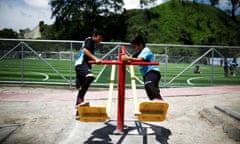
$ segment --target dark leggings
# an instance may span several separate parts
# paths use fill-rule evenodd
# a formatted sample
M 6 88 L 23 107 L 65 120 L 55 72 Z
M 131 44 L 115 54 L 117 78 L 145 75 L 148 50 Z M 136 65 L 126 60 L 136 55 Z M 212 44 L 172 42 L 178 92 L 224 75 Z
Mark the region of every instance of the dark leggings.
M 158 84 L 159 86 L 159 82 L 161 78 L 161 76 L 160 72 L 156 71 L 150 71 L 143 77 L 144 79 L 144 87 L 148 96 L 150 100 L 152 100 L 156 98 L 162 99 L 161 95 L 160 94 L 160 90 Z
M 84 80 L 81 81 L 83 81 L 80 89 L 78 93 L 77 98 L 76 105 L 80 103 L 80 99 L 82 99 L 83 100 L 86 93 L 91 83 L 94 79 L 94 77 L 92 76 L 87 76 L 89 77 L 85 77 Z

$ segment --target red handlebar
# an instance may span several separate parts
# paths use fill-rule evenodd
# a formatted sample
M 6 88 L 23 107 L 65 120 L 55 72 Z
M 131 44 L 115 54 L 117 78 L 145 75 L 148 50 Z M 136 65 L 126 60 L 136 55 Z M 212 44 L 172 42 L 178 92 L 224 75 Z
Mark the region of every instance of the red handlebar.
M 132 65 L 159 65 L 159 62 L 128 62 L 125 64 Z M 104 61 L 100 61 L 102 62 L 98 64 L 121 64 L 122 62 L 118 60 L 117 61 L 115 60 L 102 60 Z M 96 61 L 90 60 L 92 61 L 88 61 L 88 63 L 93 64 L 97 64 Z

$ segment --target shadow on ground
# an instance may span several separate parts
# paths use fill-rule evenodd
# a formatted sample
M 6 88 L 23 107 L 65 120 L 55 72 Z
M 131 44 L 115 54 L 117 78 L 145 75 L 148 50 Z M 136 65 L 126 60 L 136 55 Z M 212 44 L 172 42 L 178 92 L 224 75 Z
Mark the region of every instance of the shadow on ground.
M 137 135 L 143 138 L 142 139 L 143 144 L 147 144 L 148 142 L 148 136 L 151 135 L 155 136 L 155 140 L 160 143 L 163 144 L 168 144 L 168 140 L 170 135 L 171 135 L 171 131 L 170 130 L 160 126 L 152 124 L 140 122 L 138 121 L 131 121 L 131 123 L 135 123 L 131 126 L 124 126 L 124 130 L 121 132 L 116 132 L 116 125 L 112 123 L 116 121 L 111 120 L 104 123 L 105 125 L 104 127 L 97 129 L 91 133 L 91 136 L 83 143 L 86 144 L 113 144 L 113 140 L 112 140 L 111 136 L 116 135 L 121 137 L 119 138 L 118 138 L 116 143 L 119 144 L 123 143 L 124 139 L 129 135 Z M 129 123 L 129 122 L 130 121 L 126 122 Z
M 0 143 L 4 143 L 3 142 L 8 139 L 9 136 L 10 138 L 11 134 L 13 134 L 16 130 L 17 128 L 21 126 L 21 124 L 0 124 Z

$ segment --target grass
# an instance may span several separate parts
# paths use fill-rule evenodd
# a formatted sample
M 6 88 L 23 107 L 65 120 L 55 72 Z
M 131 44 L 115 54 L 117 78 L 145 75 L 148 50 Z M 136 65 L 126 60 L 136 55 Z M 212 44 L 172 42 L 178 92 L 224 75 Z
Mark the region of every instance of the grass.
M 47 82 L 51 82 L 66 83 L 66 85 L 69 85 L 64 79 L 47 65 L 47 64 L 40 60 L 35 59 L 25 59 L 23 62 L 19 59 L 6 59 L 0 61 L 0 81 L 22 81 L 40 82 L 38 83 Z M 224 77 L 223 67 L 218 66 L 204 65 L 199 64 L 201 70 L 201 74 L 194 74 L 193 71 L 195 65 L 191 67 L 187 70 L 181 75 L 172 82 L 169 86 L 207 86 L 214 85 L 212 86 L 223 85 L 240 85 L 240 74 L 238 69 L 236 77 Z M 162 64 L 158 67 L 160 67 L 162 77 L 161 79 L 160 86 L 166 86 L 164 85 L 178 74 L 185 69 L 188 64 L 168 64 L 166 69 L 164 64 Z M 72 71 L 69 70 L 71 65 L 70 61 L 48 60 L 47 62 L 52 66 L 67 79 L 69 80 L 72 75 L 73 85 L 75 78 L 75 72 L 73 63 L 72 65 Z M 112 66 L 108 65 L 103 72 L 95 84 L 94 82 L 93 86 L 101 83 L 105 83 L 107 88 L 110 80 L 111 67 Z M 103 67 L 103 65 L 93 65 L 93 71 L 96 77 L 99 74 Z M 135 75 L 142 81 L 142 77 L 139 71 L 137 66 L 135 66 Z M 130 83 L 130 76 L 128 72 L 126 72 L 126 83 L 129 87 Z M 116 70 L 115 81 L 115 85 L 117 82 L 117 76 L 118 70 Z M 136 80 L 137 85 L 142 86 L 142 84 Z M 190 80 L 191 83 L 188 83 L 187 80 Z

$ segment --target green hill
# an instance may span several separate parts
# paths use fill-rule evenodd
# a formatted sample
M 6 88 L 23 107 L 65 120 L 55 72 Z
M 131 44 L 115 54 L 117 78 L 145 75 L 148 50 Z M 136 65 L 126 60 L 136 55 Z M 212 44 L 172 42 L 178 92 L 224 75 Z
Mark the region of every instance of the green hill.
M 173 0 L 150 9 L 140 9 L 130 10 L 125 13 L 127 17 L 127 34 L 126 38 L 131 39 L 136 33 L 140 33 L 144 34 L 148 38 L 148 42 L 155 43 L 163 43 L 186 44 L 213 45 L 240 45 L 240 22 L 234 20 L 222 11 L 216 8 L 209 5 L 202 4 L 183 1 L 177 1 Z M 236 18 L 239 19 L 239 16 Z

